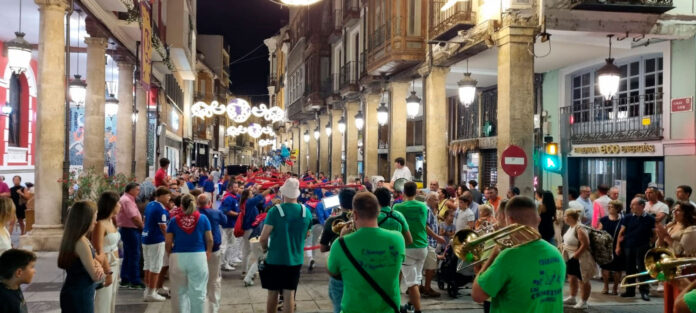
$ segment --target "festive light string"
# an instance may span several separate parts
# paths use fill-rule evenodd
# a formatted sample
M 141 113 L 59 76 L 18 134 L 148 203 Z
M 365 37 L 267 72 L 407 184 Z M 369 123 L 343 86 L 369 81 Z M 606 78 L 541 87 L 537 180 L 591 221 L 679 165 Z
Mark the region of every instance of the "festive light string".
M 203 119 L 212 117 L 215 115 L 221 115 L 226 113 L 230 119 L 237 123 L 243 123 L 247 121 L 250 116 L 261 117 L 272 123 L 278 122 L 284 120 L 285 116 L 285 112 L 278 107 L 267 108 L 266 104 L 261 104 L 252 108 L 246 100 L 237 98 L 225 105 L 213 100 L 210 104 L 203 102 L 195 102 L 191 108 L 191 114 L 196 117 Z
M 238 136 L 242 134 L 247 134 L 254 138 L 258 138 L 264 134 L 275 139 L 276 135 L 272 127 L 268 126 L 262 126 L 256 123 L 252 123 L 248 126 L 241 126 L 243 125 L 235 126 L 231 126 L 227 128 L 226 133 L 229 136 L 234 137 Z

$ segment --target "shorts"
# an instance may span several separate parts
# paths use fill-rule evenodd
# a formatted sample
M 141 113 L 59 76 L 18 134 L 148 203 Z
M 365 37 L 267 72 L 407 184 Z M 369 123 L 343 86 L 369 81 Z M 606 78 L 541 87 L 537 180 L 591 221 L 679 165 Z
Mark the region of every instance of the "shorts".
M 403 282 L 409 287 L 417 285 L 420 285 L 422 278 L 422 272 L 425 260 L 427 256 L 428 250 L 425 246 L 424 248 L 406 248 L 405 259 L 402 265 Z
M 25 204 L 21 204 L 16 207 L 16 211 L 15 214 L 17 219 L 25 219 L 26 217 L 26 206 Z
M 154 273 L 159 273 L 163 266 L 165 250 L 165 242 L 153 244 L 144 244 L 142 245 L 144 265 L 142 270 L 148 271 Z
M 438 264 L 437 255 L 434 248 L 428 245 L 427 250 L 428 248 L 427 253 L 423 266 L 424 270 L 436 270 Z
M 293 266 L 266 264 L 263 265 L 263 270 L 259 272 L 261 283 L 263 289 L 278 291 L 285 290 L 296 290 L 299 282 L 300 272 L 302 265 Z
M 166 252 L 166 246 L 165 249 L 163 261 L 163 267 L 169 267 L 169 263 L 170 253 Z

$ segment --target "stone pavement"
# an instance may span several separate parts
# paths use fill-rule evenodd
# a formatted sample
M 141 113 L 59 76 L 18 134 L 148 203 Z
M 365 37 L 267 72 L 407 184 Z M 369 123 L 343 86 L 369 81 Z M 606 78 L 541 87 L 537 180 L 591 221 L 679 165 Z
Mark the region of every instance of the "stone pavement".
M 29 312 L 60 312 L 59 305 L 59 294 L 64 278 L 64 272 L 56 267 L 57 253 L 53 252 L 40 252 L 37 264 L 37 272 L 33 283 L 23 288 L 25 297 L 29 307 Z M 238 271 L 223 272 L 223 282 L 221 306 L 221 312 L 242 313 L 256 313 L 265 311 L 266 291 L 260 287 L 257 278 L 256 285 L 245 288 Z M 302 276 L 296 297 L 297 303 L 297 312 L 332 312 L 332 306 L 327 294 L 327 287 L 328 275 L 325 270 L 325 259 L 321 257 L 313 273 L 308 273 L 305 267 L 302 272 Z M 600 295 L 601 283 L 594 281 L 593 286 L 593 293 L 590 299 L 590 309 L 585 312 L 600 313 L 623 313 L 662 312 L 662 297 L 653 297 L 650 302 L 644 302 L 638 298 L 632 299 L 623 299 L 616 296 Z M 146 303 L 142 301 L 142 291 L 120 289 L 116 308 L 116 312 L 131 313 L 166 313 L 171 312 L 171 307 L 168 301 L 163 303 Z M 423 303 L 424 311 L 430 313 L 443 312 L 482 312 L 482 306 L 473 302 L 469 296 L 463 295 L 456 299 L 451 299 L 443 292 L 443 296 L 437 299 L 424 299 Z M 568 308 L 564 312 L 582 312 Z M 406 301 L 406 297 L 402 294 L 402 301 Z

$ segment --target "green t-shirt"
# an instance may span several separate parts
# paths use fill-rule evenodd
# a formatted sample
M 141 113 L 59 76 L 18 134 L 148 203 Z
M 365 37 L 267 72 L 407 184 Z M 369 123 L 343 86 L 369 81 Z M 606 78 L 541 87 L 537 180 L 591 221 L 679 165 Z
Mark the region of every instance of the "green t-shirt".
M 394 205 L 393 209 L 401 213 L 406 220 L 414 242 L 405 248 L 424 248 L 428 246 L 428 242 L 426 229 L 426 225 L 428 208 L 424 203 L 416 200 L 410 200 Z
M 274 206 L 268 212 L 265 221 L 265 225 L 273 226 L 270 236 L 268 251 L 266 261 L 268 264 L 279 265 L 294 266 L 303 264 L 304 256 L 304 245 L 307 232 L 310 228 L 312 219 L 312 215 L 309 209 L 305 207 L 306 210 L 304 220 L 302 217 L 301 205 L 294 203 L 283 203 L 281 206 L 284 212 L 285 216 L 281 217 L 279 210 Z
M 379 215 L 377 219 L 380 228 L 396 231 L 402 233 L 409 231 L 408 223 L 406 221 L 403 215 L 399 212 L 393 210 L 388 206 L 386 207 L 382 207 Z M 388 212 L 391 212 L 391 215 L 389 216 Z
M 488 269 L 477 278 L 478 284 L 491 298 L 491 312 L 527 312 L 531 313 L 556 312 L 563 312 L 563 306 L 562 299 L 566 270 L 564 261 L 557 248 L 543 240 L 538 240 L 521 246 L 503 250 L 496 258 Z
M 696 311 L 696 290 L 692 290 L 684 295 L 683 299 L 688 308 L 689 308 L 690 312 L 695 313 Z
M 362 267 L 393 300 L 399 307 L 400 303 L 399 276 L 402 263 L 405 257 L 405 243 L 402 235 L 396 232 L 379 228 L 360 228 L 354 233 L 344 236 L 346 246 L 353 256 Z M 394 313 L 392 309 L 362 276 L 346 256 L 340 244 L 337 240 L 331 247 L 327 265 L 330 273 L 341 276 L 343 283 L 343 294 L 341 305 L 343 313 L 361 313 L 366 312 L 383 313 Z

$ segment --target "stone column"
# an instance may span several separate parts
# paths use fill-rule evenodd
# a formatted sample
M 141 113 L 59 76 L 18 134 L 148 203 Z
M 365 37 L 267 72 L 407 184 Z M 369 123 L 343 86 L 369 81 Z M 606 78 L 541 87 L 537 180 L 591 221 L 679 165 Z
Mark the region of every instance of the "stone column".
M 86 170 L 92 170 L 96 173 L 104 173 L 105 121 L 105 57 L 106 47 L 108 42 L 106 38 L 98 37 L 89 37 L 84 40 L 87 45 L 87 82 L 85 106 L 85 124 L 84 151 L 83 168 Z
M 299 143 L 300 147 L 299 152 L 299 157 L 301 157 L 300 174 L 304 174 L 308 168 L 309 159 L 307 158 L 309 149 L 308 142 L 305 142 L 305 133 L 309 128 L 307 124 L 301 124 L 300 129 Z M 311 139 L 311 133 L 310 135 L 310 141 Z
M 389 125 L 389 152 L 390 176 L 394 169 L 393 164 L 395 159 L 399 157 L 406 158 L 406 147 L 407 115 L 405 99 L 410 95 L 409 90 L 411 83 L 409 82 L 394 82 L 390 84 L 391 92 L 390 103 L 389 108 L 390 112 Z M 385 181 L 389 181 L 392 177 L 385 177 Z M 415 169 L 411 169 L 413 175 L 415 173 Z
M 426 98 L 424 103 L 425 107 L 425 143 L 426 177 L 423 179 L 424 183 L 428 183 L 432 180 L 437 180 L 441 186 L 447 186 L 448 170 L 448 139 L 446 122 L 448 121 L 447 114 L 447 99 L 445 86 L 447 74 L 449 73 L 449 67 L 432 67 L 431 71 L 425 78 Z
M 381 94 L 369 93 L 366 96 L 366 109 L 364 113 L 366 122 L 365 125 L 364 137 L 365 145 L 364 149 L 365 153 L 364 163 L 365 169 L 365 177 L 369 178 L 374 175 L 378 175 L 378 141 L 379 125 L 377 121 L 377 110 L 380 104 Z
M 134 126 L 132 122 L 133 100 L 133 72 L 134 64 L 126 61 L 122 61 L 118 63 L 119 74 L 118 89 L 119 108 L 117 116 L 116 163 L 115 172 L 131 176 L 132 152 L 133 146 L 132 141 L 132 137 Z
M 20 248 L 30 248 L 36 251 L 55 251 L 59 248 L 62 235 L 61 207 L 62 183 L 58 181 L 64 176 L 62 171 L 64 162 L 66 93 L 65 80 L 66 75 L 65 62 L 65 30 L 64 19 L 69 2 L 65 0 L 34 0 L 39 7 L 40 14 L 37 76 L 38 80 L 38 103 L 36 119 L 35 189 L 35 223 L 32 230 L 27 235 L 20 237 Z
M 308 152 L 307 150 L 309 156 L 308 169 L 314 172 L 318 172 L 317 163 L 317 141 L 314 137 L 314 131 L 319 121 L 315 120 L 308 122 L 308 128 L 310 139 L 308 145 Z
M 327 124 L 330 120 L 330 117 L 327 115 L 321 115 L 319 120 L 320 136 L 320 167 L 319 171 L 324 172 L 325 176 L 329 174 L 329 158 L 330 160 L 329 151 L 329 144 L 330 137 L 326 135 L 325 129 Z M 336 130 L 332 128 L 332 134 Z
M 332 128 L 331 145 L 330 166 L 330 170 L 331 180 L 335 176 L 341 174 L 342 154 L 342 149 L 344 134 L 341 133 L 338 128 L 338 122 L 343 115 L 343 110 L 339 109 L 333 109 L 331 114 Z
M 358 168 L 357 164 L 358 160 L 358 131 L 355 124 L 355 117 L 360 107 L 360 102 L 349 102 L 345 104 L 346 108 L 346 178 L 346 182 L 351 181 L 358 175 Z
M 533 166 L 534 96 L 534 58 L 528 51 L 530 44 L 534 43 L 535 25 L 521 25 L 510 18 L 506 18 L 501 29 L 497 32 L 495 38 L 498 49 L 498 111 L 497 122 L 498 128 L 497 145 L 498 167 L 498 189 L 504 192 L 512 186 L 518 187 L 523 195 L 531 197 L 533 193 Z M 501 168 L 501 154 L 509 145 L 516 145 L 522 148 L 527 156 L 527 168 L 520 176 L 513 178 L 509 177 Z
M 143 182 L 147 175 L 147 130 L 148 126 L 147 111 L 147 93 L 140 83 L 139 81 L 136 90 L 136 109 L 138 112 L 138 120 L 135 126 L 136 137 L 135 154 L 135 175 L 136 181 L 140 183 Z

